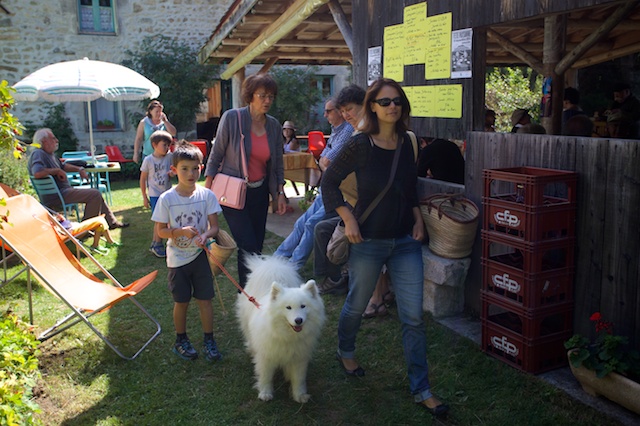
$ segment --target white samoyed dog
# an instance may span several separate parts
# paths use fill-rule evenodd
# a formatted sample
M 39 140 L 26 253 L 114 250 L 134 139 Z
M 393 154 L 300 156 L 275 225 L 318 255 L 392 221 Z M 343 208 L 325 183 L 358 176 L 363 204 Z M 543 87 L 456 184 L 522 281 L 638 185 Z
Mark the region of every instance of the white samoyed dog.
M 306 381 L 307 369 L 325 321 L 325 309 L 314 280 L 310 280 L 303 284 L 301 278 L 294 268 L 285 258 L 253 255 L 246 258 L 247 267 L 250 271 L 245 291 L 259 302 L 261 308 L 257 308 L 244 294 L 239 294 L 236 306 L 237 316 L 241 326 L 247 348 L 252 357 L 257 381 L 255 385 L 259 393 L 258 398 L 264 401 L 273 399 L 273 378 L 277 369 L 282 369 L 286 380 L 290 381 L 292 398 L 298 403 L 305 403 L 311 398 L 307 392 Z

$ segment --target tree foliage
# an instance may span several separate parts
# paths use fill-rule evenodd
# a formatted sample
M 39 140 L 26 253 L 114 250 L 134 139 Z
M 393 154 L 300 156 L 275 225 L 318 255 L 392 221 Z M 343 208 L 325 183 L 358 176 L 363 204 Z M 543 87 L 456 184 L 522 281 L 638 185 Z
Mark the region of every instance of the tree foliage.
M 286 120 L 290 120 L 294 122 L 298 130 L 297 134 L 305 134 L 310 130 L 309 125 L 313 108 L 322 100 L 320 91 L 317 86 L 316 77 L 317 67 L 302 68 L 286 67 L 273 67 L 270 73 L 276 81 L 278 85 L 278 95 L 269 113 L 275 117 L 282 123 Z
M 485 102 L 488 108 L 496 111 L 496 131 L 505 132 L 509 132 L 512 127 L 510 120 L 511 114 L 515 109 L 519 108 L 530 109 L 530 114 L 536 121 L 539 116 L 539 106 L 542 94 L 542 76 L 535 74 L 530 68 L 506 68 L 495 68 L 487 75 L 486 82 L 486 97 Z
M 10 111 L 15 102 L 12 95 L 13 89 L 6 80 L 0 81 L 0 149 L 14 149 L 18 144 L 17 136 L 22 134 L 23 128 L 19 121 Z
M 201 103 L 207 100 L 204 90 L 218 77 L 219 67 L 214 65 L 202 65 L 197 62 L 198 50 L 182 41 L 160 35 L 145 37 L 138 51 L 133 52 L 128 50 L 129 59 L 124 60 L 122 64 L 133 69 L 146 77 L 159 86 L 161 91 L 160 98 L 165 108 L 165 112 L 178 131 L 185 133 L 194 129 L 195 115 L 199 112 Z M 132 117 L 132 124 L 136 125 L 143 115 L 149 100 L 141 102 L 141 112 Z

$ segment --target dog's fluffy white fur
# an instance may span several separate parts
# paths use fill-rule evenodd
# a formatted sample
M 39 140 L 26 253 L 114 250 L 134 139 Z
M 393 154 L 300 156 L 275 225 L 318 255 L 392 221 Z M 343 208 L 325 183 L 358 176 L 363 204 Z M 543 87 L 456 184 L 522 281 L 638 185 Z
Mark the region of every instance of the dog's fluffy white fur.
M 273 399 L 273 378 L 277 369 L 282 369 L 285 377 L 291 384 L 291 397 L 299 403 L 306 403 L 311 396 L 307 393 L 306 378 L 308 365 L 325 321 L 325 311 L 323 301 L 313 280 L 302 284 L 302 279 L 291 264 L 284 258 L 252 255 L 245 260 L 250 271 L 245 291 L 260 303 L 259 309 L 242 294 L 238 296 L 237 307 L 237 316 L 241 326 L 247 348 L 252 357 L 257 381 L 255 386 L 259 393 L 258 398 L 266 402 Z

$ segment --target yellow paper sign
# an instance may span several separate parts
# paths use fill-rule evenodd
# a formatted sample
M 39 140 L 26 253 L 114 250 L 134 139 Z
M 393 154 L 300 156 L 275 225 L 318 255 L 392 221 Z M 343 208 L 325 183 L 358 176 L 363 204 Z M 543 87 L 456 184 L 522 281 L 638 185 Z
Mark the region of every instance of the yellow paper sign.
M 404 37 L 404 27 L 402 24 L 384 27 L 383 46 L 383 76 L 394 80 L 398 82 L 402 82 L 404 78 L 404 65 L 403 61 L 404 55 L 403 51 Z
M 421 64 L 425 62 L 425 58 L 427 43 L 427 23 L 426 19 L 427 11 L 427 2 L 405 7 L 404 12 L 405 39 L 404 42 L 404 65 Z
M 411 116 L 418 117 L 451 118 L 462 118 L 462 85 L 458 84 L 456 85 L 413 86 L 404 88 L 409 97 L 411 104 Z
M 450 78 L 452 17 L 451 12 L 427 18 L 427 43 L 428 47 L 425 59 L 425 79 L 429 80 L 436 79 L 445 79 Z

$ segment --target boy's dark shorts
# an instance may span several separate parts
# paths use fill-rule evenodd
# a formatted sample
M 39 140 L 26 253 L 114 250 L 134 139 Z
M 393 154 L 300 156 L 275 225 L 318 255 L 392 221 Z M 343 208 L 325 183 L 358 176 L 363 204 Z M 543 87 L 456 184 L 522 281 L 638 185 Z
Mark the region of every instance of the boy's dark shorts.
M 168 287 L 172 294 L 175 302 L 180 303 L 188 303 L 192 297 L 201 300 L 211 300 L 214 296 L 213 277 L 206 254 L 203 250 L 193 261 L 188 264 L 175 268 L 169 268 L 168 275 Z

